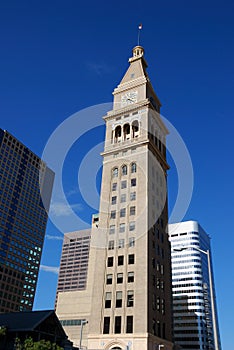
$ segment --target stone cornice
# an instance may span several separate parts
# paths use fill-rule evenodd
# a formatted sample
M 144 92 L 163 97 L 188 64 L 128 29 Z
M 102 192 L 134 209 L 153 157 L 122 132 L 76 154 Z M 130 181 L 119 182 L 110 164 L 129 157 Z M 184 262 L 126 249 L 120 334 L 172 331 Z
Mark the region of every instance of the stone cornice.
M 140 86 L 149 82 L 151 82 L 150 81 L 148 77 L 144 76 L 145 77 L 140 77 L 126 82 L 118 85 L 117 88 L 115 88 L 112 94 L 115 95 L 115 94 L 123 92 L 129 89 L 136 88 Z
M 149 99 L 144 99 L 146 100 L 143 100 L 134 104 L 132 104 L 122 108 L 114 110 L 108 112 L 106 116 L 103 117 L 104 120 L 107 121 L 113 118 L 114 117 L 116 117 L 133 112 L 140 109 L 140 108 L 145 107 L 150 105 L 150 103 Z

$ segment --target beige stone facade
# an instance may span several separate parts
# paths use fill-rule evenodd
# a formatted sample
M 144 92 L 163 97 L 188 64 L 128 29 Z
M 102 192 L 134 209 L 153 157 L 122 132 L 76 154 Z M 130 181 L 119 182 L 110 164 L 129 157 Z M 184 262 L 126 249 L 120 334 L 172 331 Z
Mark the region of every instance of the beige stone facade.
M 103 168 L 99 217 L 93 220 L 89 258 L 87 285 L 86 291 L 58 293 L 57 315 L 61 319 L 84 319 L 89 322 L 83 328 L 83 336 L 82 345 L 90 349 L 105 349 L 156 350 L 163 344 L 165 350 L 172 350 L 171 285 L 170 252 L 167 230 L 168 213 L 167 208 L 167 169 L 165 140 L 168 132 L 160 117 L 160 102 L 153 89 L 146 71 L 147 66 L 142 47 L 138 46 L 133 49 L 133 57 L 129 59 L 130 65 L 120 84 L 114 91 L 114 107 L 104 118 L 106 125 L 106 135 L 103 156 Z M 70 339 L 78 346 L 80 340 L 79 325 L 65 328 Z

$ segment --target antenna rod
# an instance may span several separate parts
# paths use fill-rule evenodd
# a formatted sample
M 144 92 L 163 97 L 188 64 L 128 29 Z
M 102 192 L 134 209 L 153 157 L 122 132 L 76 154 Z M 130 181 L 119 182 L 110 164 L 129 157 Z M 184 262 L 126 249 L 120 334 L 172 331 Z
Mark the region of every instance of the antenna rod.
M 142 24 L 139 24 L 138 29 L 138 47 L 140 44 L 140 33 L 142 29 Z

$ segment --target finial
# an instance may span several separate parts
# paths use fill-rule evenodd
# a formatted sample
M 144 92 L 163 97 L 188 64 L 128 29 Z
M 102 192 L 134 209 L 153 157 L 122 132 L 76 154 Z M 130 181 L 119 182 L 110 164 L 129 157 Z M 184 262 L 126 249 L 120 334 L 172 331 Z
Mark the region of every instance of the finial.
M 142 23 L 140 23 L 138 27 L 138 38 L 137 45 L 140 46 L 140 33 L 142 29 Z

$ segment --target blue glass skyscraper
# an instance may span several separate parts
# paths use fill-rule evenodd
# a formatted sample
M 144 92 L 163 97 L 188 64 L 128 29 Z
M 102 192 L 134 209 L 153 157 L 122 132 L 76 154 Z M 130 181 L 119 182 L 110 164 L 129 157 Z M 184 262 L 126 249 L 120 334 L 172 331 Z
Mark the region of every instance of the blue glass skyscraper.
M 53 184 L 54 174 L 41 159 L 8 132 L 0 129 L 0 312 L 19 311 L 32 309 L 36 287 L 44 239 Z

